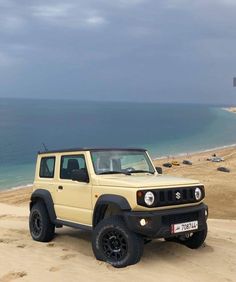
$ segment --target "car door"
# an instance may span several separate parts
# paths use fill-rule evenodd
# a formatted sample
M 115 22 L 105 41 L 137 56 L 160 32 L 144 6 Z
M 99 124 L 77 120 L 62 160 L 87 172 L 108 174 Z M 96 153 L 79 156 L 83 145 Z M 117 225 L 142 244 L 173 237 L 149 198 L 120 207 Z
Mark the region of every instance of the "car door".
M 59 177 L 55 193 L 55 201 L 54 205 L 57 217 L 59 219 L 86 225 L 92 225 L 92 212 L 91 195 L 92 187 L 91 183 L 72 181 L 72 175 L 73 171 L 78 170 L 87 170 L 86 162 L 86 158 L 85 154 L 81 153 L 82 154 L 78 154 L 68 155 L 60 155 L 60 166 Z

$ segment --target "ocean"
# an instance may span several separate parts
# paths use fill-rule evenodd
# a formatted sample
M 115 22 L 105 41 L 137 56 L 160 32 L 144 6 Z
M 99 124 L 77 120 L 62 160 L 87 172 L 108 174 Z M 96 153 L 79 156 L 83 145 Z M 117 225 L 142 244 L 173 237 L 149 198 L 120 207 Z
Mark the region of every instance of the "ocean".
M 169 155 L 206 150 L 212 148 L 236 144 L 236 114 L 228 112 L 220 108 L 202 105 L 174 104 L 142 103 L 112 102 L 89 102 L 56 100 L 0 99 L 0 189 L 22 186 L 33 182 L 35 162 L 38 151 L 43 150 L 42 142 L 50 149 L 82 147 L 141 147 L 149 150 L 153 158 Z

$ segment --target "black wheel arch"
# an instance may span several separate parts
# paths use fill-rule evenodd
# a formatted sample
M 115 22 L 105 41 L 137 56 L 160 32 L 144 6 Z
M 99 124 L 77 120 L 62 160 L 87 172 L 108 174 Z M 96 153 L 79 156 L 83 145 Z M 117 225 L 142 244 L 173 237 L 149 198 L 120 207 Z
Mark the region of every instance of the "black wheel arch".
M 52 223 L 54 223 L 56 219 L 56 214 L 55 212 L 53 200 L 51 194 L 48 190 L 44 189 L 37 189 L 32 193 L 30 201 L 30 210 L 31 210 L 33 206 L 36 202 L 41 201 L 45 204 L 49 217 Z
M 131 211 L 131 207 L 126 198 L 122 197 L 124 196 L 110 194 L 106 194 L 99 197 L 94 208 L 93 217 L 93 227 L 95 227 L 104 217 L 107 207 L 110 205 L 116 206 L 121 212 L 124 211 Z

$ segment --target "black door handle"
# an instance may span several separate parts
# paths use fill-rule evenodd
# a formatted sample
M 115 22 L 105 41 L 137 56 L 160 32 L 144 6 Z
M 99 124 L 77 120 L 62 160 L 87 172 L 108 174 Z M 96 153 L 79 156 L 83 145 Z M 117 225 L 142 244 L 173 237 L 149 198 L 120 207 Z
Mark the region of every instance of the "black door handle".
M 63 186 L 58 186 L 59 191 L 60 190 L 63 190 Z

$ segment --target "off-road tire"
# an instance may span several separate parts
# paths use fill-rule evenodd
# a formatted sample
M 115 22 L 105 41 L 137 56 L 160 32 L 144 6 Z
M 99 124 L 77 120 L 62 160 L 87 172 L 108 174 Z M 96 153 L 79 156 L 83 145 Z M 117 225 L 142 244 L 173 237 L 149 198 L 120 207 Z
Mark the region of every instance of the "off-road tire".
M 125 267 L 129 265 L 136 264 L 140 259 L 143 253 L 143 238 L 137 234 L 129 230 L 120 216 L 112 216 L 105 219 L 98 223 L 93 232 L 92 242 L 92 246 L 95 257 L 99 260 L 107 262 L 113 266 L 118 268 Z
M 29 223 L 30 234 L 34 240 L 42 242 L 48 242 L 52 240 L 54 236 L 55 232 L 55 226 L 50 220 L 46 207 L 44 203 L 40 201 L 41 202 L 36 202 L 33 206 L 30 212 Z
M 193 233 L 193 235 L 189 238 L 183 241 L 182 240 L 182 245 L 183 244 L 188 247 L 192 249 L 197 249 L 202 246 L 207 236 L 207 226 L 206 228 L 200 231 Z
M 207 231 L 208 233 L 207 225 L 206 228 L 200 231 L 193 233 L 191 237 L 183 239 L 181 239 L 178 237 L 169 238 L 165 238 L 166 241 L 179 243 L 184 245 L 191 249 L 197 249 L 202 246 L 207 236 Z

